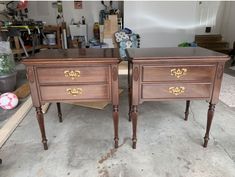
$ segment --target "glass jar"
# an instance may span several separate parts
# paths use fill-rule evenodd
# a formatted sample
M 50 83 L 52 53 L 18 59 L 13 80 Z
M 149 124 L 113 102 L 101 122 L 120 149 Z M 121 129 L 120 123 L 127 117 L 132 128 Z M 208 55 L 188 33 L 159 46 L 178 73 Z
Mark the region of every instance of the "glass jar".
M 99 24 L 100 23 L 96 22 L 95 21 L 93 29 L 94 37 L 95 39 L 99 41 L 100 37 Z

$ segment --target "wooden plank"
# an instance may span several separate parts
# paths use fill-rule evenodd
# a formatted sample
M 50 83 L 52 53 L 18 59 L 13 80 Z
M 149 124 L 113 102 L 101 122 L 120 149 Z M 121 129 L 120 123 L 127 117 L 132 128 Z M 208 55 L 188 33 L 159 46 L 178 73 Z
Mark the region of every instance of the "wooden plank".
M 20 48 L 19 40 L 17 36 L 14 36 L 15 47 L 18 51 Z
M 101 110 L 105 108 L 110 102 L 104 101 L 103 102 L 101 101 L 97 102 L 83 102 L 69 103 L 67 104 L 71 104 L 84 107 L 92 108 Z M 123 91 L 123 89 L 119 89 L 119 93 L 120 95 Z
M 110 103 L 108 102 L 104 102 L 106 101 L 102 102 L 85 102 L 73 103 L 69 103 L 67 104 L 71 104 L 79 106 L 91 108 L 98 109 L 102 110 L 103 109 Z
M 24 51 L 21 47 L 20 49 L 12 49 L 12 53 L 15 54 L 20 54 L 24 53 Z M 35 47 L 35 51 L 36 50 L 43 48 L 43 46 L 41 45 L 39 45 Z M 33 47 L 28 47 L 30 48 L 26 48 L 27 53 L 28 52 L 31 52 L 33 49 Z
M 23 84 L 13 92 L 18 98 L 19 99 L 23 99 L 30 95 L 30 90 L 28 82 L 24 84 Z
M 42 111 L 44 115 L 47 111 L 50 105 L 50 103 L 44 103 L 46 104 L 42 105 Z
M 31 95 L 16 112 L 15 114 L 11 116 L 5 124 L 0 130 L 0 149 L 3 145 L 11 135 L 24 118 L 29 111 L 32 107 L 32 102 Z
M 128 75 L 128 62 L 127 61 L 123 61 L 119 63 L 119 70 L 118 71 L 119 75 Z

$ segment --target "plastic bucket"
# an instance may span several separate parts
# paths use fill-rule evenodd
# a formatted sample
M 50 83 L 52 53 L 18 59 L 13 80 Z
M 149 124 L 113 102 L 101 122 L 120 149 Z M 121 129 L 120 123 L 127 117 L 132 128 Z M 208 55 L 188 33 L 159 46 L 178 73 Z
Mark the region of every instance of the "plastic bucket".
M 14 91 L 16 86 L 16 76 L 17 72 L 13 72 L 13 73 L 7 75 L 1 76 L 0 77 L 0 91 L 1 93 L 10 92 Z
M 46 34 L 46 36 L 48 40 L 48 45 L 56 45 L 55 34 Z

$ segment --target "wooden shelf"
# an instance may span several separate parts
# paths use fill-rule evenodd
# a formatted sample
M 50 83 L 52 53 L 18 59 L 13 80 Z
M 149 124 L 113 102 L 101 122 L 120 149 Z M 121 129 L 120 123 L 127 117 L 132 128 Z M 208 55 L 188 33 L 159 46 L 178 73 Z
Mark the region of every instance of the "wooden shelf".
M 21 47 L 21 49 L 12 49 L 12 53 L 15 54 L 23 54 L 24 52 L 24 51 Z M 35 51 L 36 50 L 43 48 L 43 46 L 41 45 L 39 45 L 35 47 Z M 28 47 L 30 48 L 26 48 L 26 51 L 29 52 L 33 51 L 33 47 Z
M 62 29 L 66 29 L 66 24 L 64 23 L 61 25 L 50 25 L 44 26 L 43 32 L 46 33 L 56 33 L 56 45 L 39 45 L 35 46 L 35 50 L 41 49 L 44 48 L 54 49 L 58 49 L 62 48 L 61 40 L 61 33 Z M 16 55 L 21 56 L 19 55 L 24 54 L 24 52 L 23 48 L 21 48 L 19 41 L 20 40 L 16 37 L 14 37 L 15 47 L 17 48 L 13 49 L 12 50 L 13 54 Z M 32 46 L 28 47 L 26 45 L 26 50 L 27 52 L 31 52 L 33 51 L 33 47 Z
M 42 48 L 47 48 L 58 49 L 58 46 L 56 45 L 41 45 Z
M 119 70 L 118 71 L 119 75 L 128 75 L 128 62 L 127 61 L 123 61 L 119 63 Z
M 49 45 L 44 45 L 45 47 L 52 48 L 62 48 L 61 43 L 61 28 L 63 28 L 59 25 L 46 25 L 48 26 L 44 26 L 43 32 L 46 33 L 56 33 L 56 45 L 53 46 Z

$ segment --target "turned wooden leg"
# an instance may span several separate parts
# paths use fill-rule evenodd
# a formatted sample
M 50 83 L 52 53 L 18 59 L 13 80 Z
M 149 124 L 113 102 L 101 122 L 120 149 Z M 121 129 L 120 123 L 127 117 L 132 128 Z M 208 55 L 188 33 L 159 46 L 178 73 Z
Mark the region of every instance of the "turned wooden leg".
M 209 134 L 211 126 L 212 121 L 213 119 L 215 107 L 215 104 L 211 104 L 210 102 L 207 116 L 207 122 L 206 133 L 204 139 L 204 145 L 203 145 L 206 149 L 209 139 Z
M 61 108 L 60 103 L 55 103 L 57 104 L 57 108 L 59 120 L 59 122 L 62 122 L 63 121 L 62 118 Z
M 131 121 L 131 117 L 132 107 L 132 103 L 131 99 L 132 101 L 131 90 L 132 89 L 128 88 L 128 93 L 129 107 L 129 115 L 128 113 L 129 117 L 129 121 Z
M 187 121 L 188 120 L 189 110 L 190 104 L 190 100 L 187 100 L 186 103 L 185 115 L 185 119 L 183 120 Z
M 135 105 L 133 105 L 132 108 L 131 116 L 133 131 L 132 144 L 133 142 L 132 147 L 134 149 L 136 149 L 137 135 L 136 137 L 137 125 L 137 119 L 138 107 Z
M 119 110 L 118 105 L 113 105 L 113 116 L 114 130 L 114 144 L 115 142 L 114 147 L 117 148 L 118 148 L 118 139 L 119 141 L 118 134 L 118 125 L 119 121 L 118 108 Z
M 41 108 L 42 107 L 36 107 L 37 118 L 41 133 L 43 146 L 44 146 L 44 150 L 47 150 L 48 148 L 46 136 L 44 123 L 44 119 L 43 114 Z
M 128 115 L 129 117 L 129 121 L 131 121 L 131 114 L 132 100 L 131 89 L 131 85 L 130 70 L 130 62 L 128 62 L 128 97 L 129 107 L 129 111 Z

